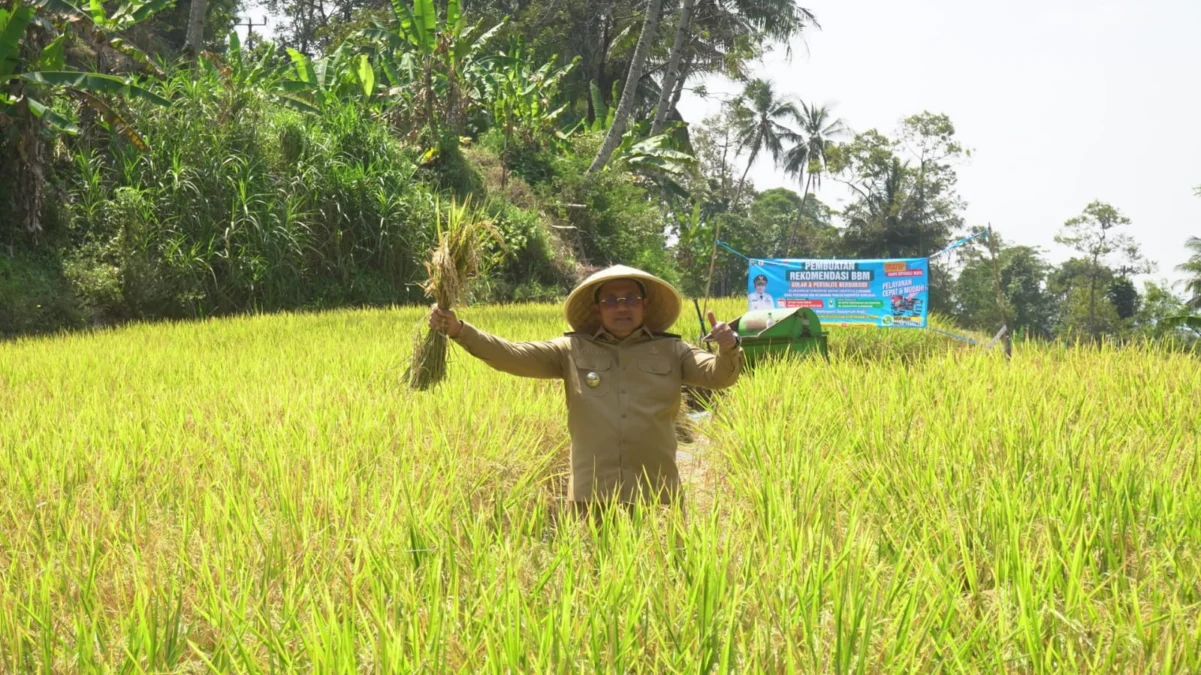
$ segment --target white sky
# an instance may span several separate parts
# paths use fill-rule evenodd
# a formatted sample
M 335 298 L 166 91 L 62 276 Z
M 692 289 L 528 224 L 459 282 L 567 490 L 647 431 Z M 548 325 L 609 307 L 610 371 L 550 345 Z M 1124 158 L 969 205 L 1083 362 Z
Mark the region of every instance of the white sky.
M 974 154 L 958 171 L 968 226 L 990 223 L 1010 243 L 1042 246 L 1053 263 L 1069 258 L 1069 250 L 1054 243 L 1053 235 L 1094 198 L 1111 203 L 1133 221 L 1126 230 L 1142 244 L 1145 256 L 1159 264 L 1153 279 L 1181 279 L 1174 267 L 1188 257 L 1182 245 L 1188 236 L 1201 236 L 1201 199 L 1192 192 L 1201 182 L 1201 0 L 1019 0 L 1003 3 L 951 0 L 858 0 L 801 0 L 817 17 L 823 28 L 794 43 L 791 64 L 782 51 L 769 55 L 755 73 L 773 81 L 782 93 L 817 103 L 829 103 L 854 132 L 875 128 L 890 136 L 904 116 L 925 110 L 949 114 L 960 139 Z M 749 174 L 758 189 L 796 185 L 767 160 L 760 160 Z M 702 100 L 688 92 L 680 110 L 692 124 L 719 109 L 716 97 Z M 836 209 L 848 197 L 845 189 L 828 180 L 819 196 Z M 711 93 L 728 97 L 738 87 L 712 78 L 704 83 Z

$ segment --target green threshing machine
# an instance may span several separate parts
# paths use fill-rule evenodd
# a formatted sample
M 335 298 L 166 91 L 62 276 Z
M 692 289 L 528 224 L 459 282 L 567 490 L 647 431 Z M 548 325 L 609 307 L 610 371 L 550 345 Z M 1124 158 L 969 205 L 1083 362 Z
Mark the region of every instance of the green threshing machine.
M 822 331 L 820 320 L 814 311 L 807 308 L 752 310 L 729 322 L 732 329 L 740 336 L 746 364 L 751 367 L 768 357 L 775 356 L 819 354 L 828 361 L 828 334 Z

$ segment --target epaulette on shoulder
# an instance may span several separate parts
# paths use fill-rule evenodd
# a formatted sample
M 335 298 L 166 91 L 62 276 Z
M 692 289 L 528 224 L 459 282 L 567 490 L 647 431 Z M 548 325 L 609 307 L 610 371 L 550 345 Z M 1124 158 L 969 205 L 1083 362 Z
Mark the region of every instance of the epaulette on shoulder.
M 666 338 L 683 339 L 680 335 L 670 333 L 662 332 L 653 332 L 652 334 L 656 337 Z

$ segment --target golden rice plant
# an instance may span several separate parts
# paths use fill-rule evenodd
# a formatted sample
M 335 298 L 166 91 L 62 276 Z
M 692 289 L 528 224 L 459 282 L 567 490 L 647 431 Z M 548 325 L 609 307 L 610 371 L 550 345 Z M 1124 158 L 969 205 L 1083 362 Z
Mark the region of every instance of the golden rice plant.
M 434 205 L 438 229 L 437 242 L 425 266 L 428 277 L 422 288 L 440 310 L 449 310 L 465 297 L 470 283 L 476 277 L 485 263 L 484 243 L 489 236 L 504 245 L 491 222 L 482 216 L 481 212 L 473 209 L 469 198 L 460 203 L 452 199 L 445 209 L 440 201 Z M 444 379 L 446 370 L 447 337 L 443 332 L 426 329 L 416 332 L 412 357 L 405 376 L 411 389 L 426 390 Z
M 763 364 L 724 392 L 677 455 L 685 487 L 683 510 L 604 511 L 604 526 L 575 518 L 561 498 L 569 437 L 561 381 L 509 376 L 472 357 L 455 364 L 455 376 L 420 396 L 392 396 L 395 325 L 418 323 L 427 307 L 229 316 L 209 321 L 135 324 L 104 331 L 0 342 L 0 673 L 522 672 L 749 673 L 1201 673 L 1201 423 L 1201 359 L 1153 344 L 1120 346 L 1017 342 L 1012 357 L 916 330 L 831 329 L 831 360 L 789 359 Z M 480 327 L 515 341 L 542 340 L 563 330 L 561 304 L 474 305 L 470 316 Z M 721 300 L 716 309 L 723 319 L 745 310 L 745 300 Z

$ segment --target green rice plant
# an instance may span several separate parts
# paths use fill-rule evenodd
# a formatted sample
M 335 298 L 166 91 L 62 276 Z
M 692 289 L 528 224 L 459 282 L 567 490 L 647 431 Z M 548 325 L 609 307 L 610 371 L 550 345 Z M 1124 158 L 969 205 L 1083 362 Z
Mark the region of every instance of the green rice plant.
M 1201 364 L 1194 356 L 1155 348 L 1017 343 L 1012 358 L 941 338 L 941 352 L 922 344 L 920 331 L 831 330 L 831 359 L 769 362 L 716 398 L 694 441 L 680 446 L 685 508 L 600 511 L 595 519 L 577 518 L 563 503 L 568 441 L 561 383 L 505 376 L 451 346 L 444 384 L 415 397 L 387 369 L 412 348 L 403 326 L 422 320 L 424 307 L 165 322 L 0 343 L 0 671 L 305 672 L 1196 672 L 1201 670 L 1201 435 Z M 546 339 L 567 330 L 559 305 L 457 306 L 462 318 L 514 340 Z M 714 309 L 722 319 L 735 317 L 745 303 L 721 300 Z

